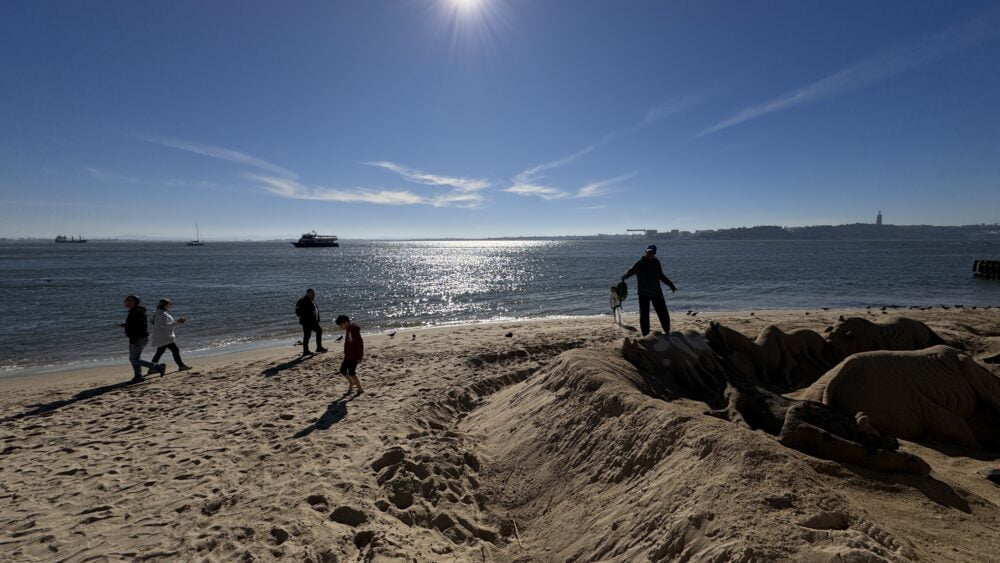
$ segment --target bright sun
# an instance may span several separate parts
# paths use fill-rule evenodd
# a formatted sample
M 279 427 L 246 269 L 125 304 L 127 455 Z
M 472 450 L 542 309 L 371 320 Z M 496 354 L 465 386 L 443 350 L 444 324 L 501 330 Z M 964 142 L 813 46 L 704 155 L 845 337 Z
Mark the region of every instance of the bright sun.
M 450 0 L 453 5 L 460 11 L 472 11 L 480 4 L 481 0 Z

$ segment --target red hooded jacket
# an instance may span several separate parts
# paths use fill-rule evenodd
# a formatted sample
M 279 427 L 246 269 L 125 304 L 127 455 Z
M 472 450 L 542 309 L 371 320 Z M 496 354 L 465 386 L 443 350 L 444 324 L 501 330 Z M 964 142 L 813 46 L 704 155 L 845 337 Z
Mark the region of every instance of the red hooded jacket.
M 364 345 L 359 326 L 352 323 L 349 323 L 346 329 L 346 335 L 344 341 L 344 345 L 345 359 L 355 361 L 361 361 L 363 357 Z

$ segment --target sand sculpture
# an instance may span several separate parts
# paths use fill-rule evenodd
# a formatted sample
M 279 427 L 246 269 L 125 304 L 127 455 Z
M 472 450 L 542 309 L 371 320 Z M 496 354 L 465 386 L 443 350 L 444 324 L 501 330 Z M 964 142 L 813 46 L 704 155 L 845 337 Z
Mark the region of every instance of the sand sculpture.
M 890 317 L 883 323 L 876 323 L 860 317 L 845 318 L 841 316 L 836 324 L 825 329 L 826 339 L 838 362 L 854 353 L 878 350 L 918 350 L 944 343 L 946 342 L 924 323 L 904 317 Z
M 822 403 L 786 398 L 757 385 L 733 367 L 728 360 L 715 354 L 701 334 L 689 331 L 667 335 L 655 333 L 637 340 L 625 339 L 622 350 L 623 356 L 641 371 L 657 377 L 664 385 L 667 398 L 687 398 L 702 401 L 714 409 L 709 414 L 764 431 L 776 437 L 781 444 L 817 457 L 851 463 L 882 471 L 894 471 L 925 475 L 931 470 L 919 457 L 898 450 L 897 440 L 848 414 Z
M 939 345 L 917 351 L 872 351 L 851 355 L 806 389 L 796 394 L 797 398 L 820 402 L 848 413 L 865 412 L 873 427 L 903 439 L 930 438 L 946 443 L 1000 452 L 1000 379 L 969 357 L 948 346 Z
M 775 391 L 785 391 L 797 389 L 810 385 L 835 364 L 834 355 L 821 335 L 812 330 L 802 329 L 785 332 L 772 324 L 763 329 L 755 341 L 742 333 L 712 320 L 705 334 L 706 340 L 715 353 L 729 360 L 738 371 L 749 379 Z

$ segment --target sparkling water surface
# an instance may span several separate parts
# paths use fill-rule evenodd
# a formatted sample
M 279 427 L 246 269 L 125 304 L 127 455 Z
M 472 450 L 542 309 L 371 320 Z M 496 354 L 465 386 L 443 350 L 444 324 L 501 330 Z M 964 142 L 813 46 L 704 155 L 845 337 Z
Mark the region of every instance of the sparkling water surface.
M 640 255 L 648 240 L 598 240 L 494 241 L 344 241 L 340 248 L 298 249 L 285 242 L 249 243 L 209 243 L 203 247 L 187 247 L 183 243 L 93 242 L 76 245 L 37 243 L 0 243 L 0 374 L 15 375 L 45 367 L 125 359 L 127 343 L 118 324 L 126 315 L 121 301 L 130 291 L 139 294 L 151 314 L 159 297 L 171 297 L 174 317 L 187 316 L 190 322 L 177 328 L 178 343 L 185 352 L 216 350 L 276 341 L 291 344 L 300 336 L 293 305 L 307 287 L 315 287 L 326 333 L 336 332 L 331 322 L 337 314 L 348 314 L 368 332 L 493 320 L 607 314 L 609 288 Z M 801 309 L 877 305 L 935 305 L 1000 306 L 1000 282 L 972 278 L 973 259 L 1000 259 L 1000 243 L 982 241 L 655 241 L 666 273 L 679 286 L 676 295 L 666 291 L 671 310 Z M 636 311 L 633 279 L 624 311 Z

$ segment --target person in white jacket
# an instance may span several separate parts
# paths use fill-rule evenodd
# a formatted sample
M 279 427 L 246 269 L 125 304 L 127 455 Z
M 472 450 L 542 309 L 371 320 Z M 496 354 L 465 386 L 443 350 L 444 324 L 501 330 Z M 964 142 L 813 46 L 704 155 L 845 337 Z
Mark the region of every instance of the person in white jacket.
M 151 334 L 150 340 L 152 346 L 157 348 L 152 361 L 156 363 L 166 350 L 170 350 L 178 367 L 178 371 L 193 369 L 184 363 L 181 358 L 180 351 L 175 341 L 174 325 L 186 323 L 186 319 L 182 316 L 176 320 L 170 315 L 169 311 L 173 302 L 167 298 L 163 298 L 159 302 L 150 324 Z

